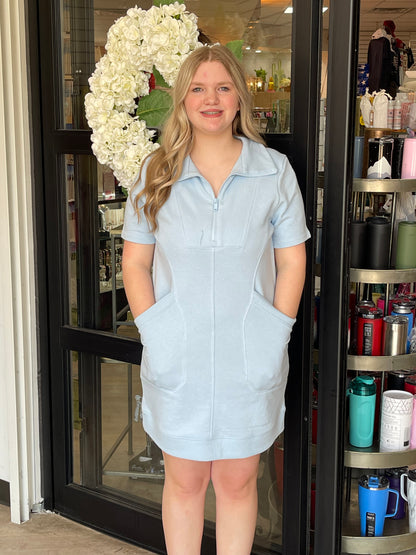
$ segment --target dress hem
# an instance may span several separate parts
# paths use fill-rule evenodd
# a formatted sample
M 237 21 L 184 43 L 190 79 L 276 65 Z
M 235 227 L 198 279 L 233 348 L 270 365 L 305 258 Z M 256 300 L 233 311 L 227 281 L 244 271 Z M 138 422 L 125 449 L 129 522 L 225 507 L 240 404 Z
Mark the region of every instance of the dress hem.
M 244 438 L 235 439 L 227 437 L 221 438 L 197 440 L 178 437 L 161 436 L 147 423 L 143 422 L 144 428 L 146 432 L 161 450 L 167 454 L 175 457 L 184 459 L 204 462 L 218 460 L 243 459 L 262 453 L 270 447 L 283 430 L 284 426 L 278 426 L 274 429 L 255 436 Z

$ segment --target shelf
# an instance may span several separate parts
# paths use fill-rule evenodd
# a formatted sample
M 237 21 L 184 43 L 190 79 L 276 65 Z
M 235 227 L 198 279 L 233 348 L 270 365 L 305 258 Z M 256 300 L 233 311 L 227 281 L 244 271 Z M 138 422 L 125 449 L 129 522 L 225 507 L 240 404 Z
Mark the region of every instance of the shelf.
M 393 553 L 399 553 L 414 548 L 416 544 L 416 533 L 407 533 L 399 535 L 378 537 L 362 537 L 342 536 L 341 553 L 351 553 L 377 555 L 390 555 Z
M 397 269 L 386 270 L 364 269 L 350 268 L 350 282 L 373 283 L 410 283 L 416 281 L 416 268 L 405 269 L 395 270 Z
M 344 450 L 344 465 L 349 468 L 372 469 L 395 468 L 412 465 L 416 463 L 416 449 L 404 451 L 384 452 L 378 452 L 378 444 L 374 446 L 361 449 L 350 446 Z
M 353 178 L 353 191 L 356 192 L 385 193 L 408 192 L 412 192 L 416 190 L 416 179 L 367 179 Z
M 344 504 L 341 549 L 341 553 L 348 553 L 366 554 L 377 555 L 399 553 L 409 550 L 414 549 L 416 545 L 416 533 L 409 533 L 408 520 L 407 515 L 402 519 L 398 519 L 386 518 L 384 525 L 384 535 L 381 537 L 360 537 L 360 523 L 358 501 L 358 487 L 355 480 L 351 493 L 351 501 Z
M 412 354 L 407 354 L 391 356 L 372 356 L 348 355 L 347 362 L 347 369 L 349 370 L 377 372 L 387 372 L 397 370 L 412 369 L 416 369 L 416 353 L 410 353 Z

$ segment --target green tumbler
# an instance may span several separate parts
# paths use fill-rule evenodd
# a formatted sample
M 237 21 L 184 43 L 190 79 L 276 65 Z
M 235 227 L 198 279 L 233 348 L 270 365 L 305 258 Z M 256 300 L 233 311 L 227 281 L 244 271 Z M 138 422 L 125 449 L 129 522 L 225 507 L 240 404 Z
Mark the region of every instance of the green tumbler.
M 416 268 L 416 222 L 412 221 L 401 221 L 398 226 L 398 227 L 396 258 L 396 269 Z

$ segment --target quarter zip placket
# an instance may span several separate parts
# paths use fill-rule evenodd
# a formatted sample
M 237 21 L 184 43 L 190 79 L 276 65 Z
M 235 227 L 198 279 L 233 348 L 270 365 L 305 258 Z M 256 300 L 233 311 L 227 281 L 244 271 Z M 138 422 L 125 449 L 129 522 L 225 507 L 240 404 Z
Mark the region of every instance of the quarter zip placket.
M 213 202 L 213 214 L 212 223 L 211 238 L 212 244 L 216 242 L 217 221 L 217 217 L 219 206 L 219 199 L 215 198 Z

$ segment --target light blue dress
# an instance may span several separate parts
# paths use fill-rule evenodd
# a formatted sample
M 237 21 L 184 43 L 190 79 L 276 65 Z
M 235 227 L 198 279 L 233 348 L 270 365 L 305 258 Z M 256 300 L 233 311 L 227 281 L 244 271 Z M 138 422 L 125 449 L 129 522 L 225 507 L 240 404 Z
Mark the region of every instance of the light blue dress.
M 185 161 L 182 174 L 172 188 L 170 196 L 158 213 L 158 230 L 151 234 L 144 215 L 138 221 L 130 198 L 127 202 L 122 238 L 135 243 L 155 244 L 153 278 L 156 303 L 135 319 L 143 345 L 141 376 L 143 388 L 143 427 L 162 450 L 173 456 L 202 461 L 248 457 L 266 450 L 283 430 L 285 409 L 284 396 L 289 367 L 287 348 L 294 320 L 272 306 L 276 274 L 273 249 L 293 246 L 304 242 L 310 235 L 306 227 L 303 203 L 294 172 L 284 155 L 248 139 L 239 137 L 244 142 L 241 154 L 216 199 L 209 183 L 200 175 L 189 156 Z

